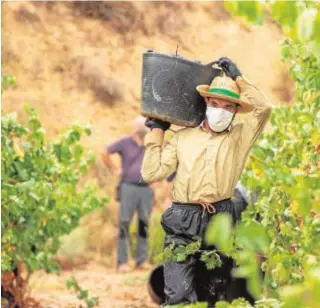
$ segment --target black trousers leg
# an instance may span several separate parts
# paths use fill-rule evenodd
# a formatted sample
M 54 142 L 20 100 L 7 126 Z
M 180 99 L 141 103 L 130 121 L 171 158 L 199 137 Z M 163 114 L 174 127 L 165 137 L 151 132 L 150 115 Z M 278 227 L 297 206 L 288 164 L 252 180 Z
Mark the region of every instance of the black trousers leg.
M 194 279 L 195 281 L 196 260 L 193 256 L 189 256 L 185 261 L 180 263 L 171 261 L 164 264 L 164 278 L 165 286 L 164 290 L 166 299 L 166 304 L 171 305 L 185 303 L 193 303 L 197 301 L 197 297 L 196 293 Z
M 207 276 L 208 300 L 208 308 L 215 307 L 215 302 L 220 301 L 227 300 L 227 288 L 231 281 L 231 273 L 233 266 L 233 259 L 221 256 L 222 261 L 223 263 L 222 267 L 211 270 L 207 270 L 206 276 Z

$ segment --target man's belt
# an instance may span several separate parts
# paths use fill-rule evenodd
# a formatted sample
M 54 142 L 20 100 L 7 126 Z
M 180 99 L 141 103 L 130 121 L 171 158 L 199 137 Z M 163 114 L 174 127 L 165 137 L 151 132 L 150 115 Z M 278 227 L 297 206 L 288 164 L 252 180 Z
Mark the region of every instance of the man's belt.
M 198 208 L 206 211 L 211 214 L 217 213 L 216 212 L 216 208 L 219 208 L 219 206 L 227 202 L 232 202 L 230 197 L 216 202 L 210 203 L 200 202 L 202 203 L 189 203 L 173 202 L 173 206 L 194 207 L 200 207 Z
M 139 183 L 135 182 L 128 182 L 125 181 L 121 183 L 137 186 L 143 186 L 141 187 L 149 186 L 149 184 L 145 182 L 137 182 Z

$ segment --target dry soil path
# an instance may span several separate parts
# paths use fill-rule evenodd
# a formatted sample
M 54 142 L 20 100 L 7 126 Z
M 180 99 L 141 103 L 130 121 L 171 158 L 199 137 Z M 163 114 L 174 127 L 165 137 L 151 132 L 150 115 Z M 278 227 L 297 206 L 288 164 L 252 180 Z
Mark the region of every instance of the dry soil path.
M 40 302 L 41 306 L 45 308 L 86 307 L 84 303 L 80 301 L 76 298 L 75 292 L 67 289 L 66 282 L 70 276 L 74 276 L 82 288 L 88 290 L 90 296 L 95 296 L 99 298 L 99 307 L 106 308 L 154 308 L 159 307 L 152 302 L 147 291 L 148 271 L 136 271 L 125 274 L 116 273 L 115 271 L 96 264 L 89 264 L 84 267 L 76 269 L 61 272 L 60 276 L 53 274 L 48 274 L 42 271 L 33 274 L 30 281 L 31 294 L 30 295 Z

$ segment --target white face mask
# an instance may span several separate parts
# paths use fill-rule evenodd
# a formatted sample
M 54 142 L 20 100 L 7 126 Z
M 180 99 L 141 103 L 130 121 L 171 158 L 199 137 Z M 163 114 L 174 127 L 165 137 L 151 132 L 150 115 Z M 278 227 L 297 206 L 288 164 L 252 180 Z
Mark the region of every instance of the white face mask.
M 208 123 L 211 129 L 215 132 L 221 132 L 225 130 L 230 124 L 233 118 L 234 114 L 222 108 L 208 107 L 207 106 L 206 114 L 207 120 L 208 118 Z

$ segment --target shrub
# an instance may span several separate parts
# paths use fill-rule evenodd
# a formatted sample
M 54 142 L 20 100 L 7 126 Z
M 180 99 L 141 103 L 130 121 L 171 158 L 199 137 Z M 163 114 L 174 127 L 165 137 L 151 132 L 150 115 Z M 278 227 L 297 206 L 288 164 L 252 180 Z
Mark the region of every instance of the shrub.
M 75 125 L 68 129 L 55 141 L 46 141 L 45 132 L 34 109 L 26 107 L 29 118 L 26 125 L 19 123 L 15 114 L 9 114 L 2 117 L 1 130 L 1 140 L 2 150 L 1 165 L 2 205 L 1 228 L 2 235 L 1 240 L 2 249 L 1 272 L 8 278 L 3 287 L 13 293 L 17 304 L 23 306 L 24 302 L 23 286 L 18 284 L 14 280 L 22 281 L 17 268 L 20 263 L 25 263 L 28 273 L 43 268 L 48 271 L 59 271 L 59 266 L 51 258 L 58 250 L 60 242 L 60 236 L 68 233 L 76 227 L 81 217 L 95 208 L 105 205 L 106 200 L 97 197 L 95 188 L 88 184 L 80 188 L 77 181 L 85 174 L 89 166 L 94 160 L 94 156 L 83 148 L 79 143 L 82 134 L 90 134 L 90 128 Z M 3 87 L 11 83 L 13 79 L 5 77 L 2 84 Z
M 261 23 L 266 12 L 272 16 L 283 28 L 288 37 L 282 42 L 282 60 L 291 64 L 290 72 L 295 82 L 295 103 L 290 106 L 281 106 L 274 109 L 271 118 L 271 129 L 263 134 L 252 151 L 252 157 L 242 178 L 242 183 L 252 191 L 259 192 L 258 202 L 254 207 L 250 206 L 244 217 L 243 221 L 235 230 L 235 244 L 242 249 L 232 251 L 222 248 L 225 252 L 233 255 L 239 266 L 234 274 L 248 279 L 250 292 L 257 298 L 275 297 L 281 301 L 281 307 L 317 307 L 319 303 L 319 293 L 320 277 L 319 273 L 320 249 L 319 241 L 320 223 L 319 155 L 320 151 L 319 126 L 320 88 L 320 12 L 318 3 L 300 1 L 296 2 L 275 1 L 265 4 L 253 1 L 226 3 L 227 8 L 235 14 L 247 17 L 250 22 Z M 226 229 L 231 227 L 227 220 L 222 217 L 217 217 L 212 227 L 214 231 L 219 226 Z M 258 256 L 261 252 L 266 258 L 262 264 L 265 275 L 263 283 L 259 276 L 258 265 Z M 256 307 L 279 307 L 279 301 L 269 299 L 269 304 L 257 302 Z M 210 235 L 212 242 L 220 244 L 220 236 Z M 222 304 L 218 307 L 244 307 L 240 305 Z M 258 223 L 255 219 L 258 214 L 260 218 Z

